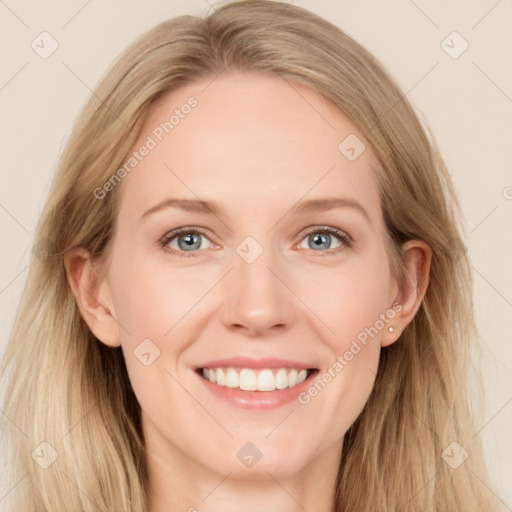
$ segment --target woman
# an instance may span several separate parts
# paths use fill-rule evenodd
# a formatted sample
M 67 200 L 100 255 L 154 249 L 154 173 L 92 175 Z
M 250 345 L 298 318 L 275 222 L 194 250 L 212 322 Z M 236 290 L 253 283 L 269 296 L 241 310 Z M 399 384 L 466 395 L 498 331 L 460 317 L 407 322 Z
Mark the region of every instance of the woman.
M 37 230 L 38 246 L 3 365 L 8 384 L 5 405 L 6 438 L 13 450 L 12 510 L 55 511 L 271 510 L 350 511 L 493 511 L 499 508 L 485 485 L 487 478 L 466 387 L 470 341 L 477 338 L 471 306 L 471 276 L 457 225 L 458 206 L 447 169 L 403 94 L 372 55 L 336 27 L 305 10 L 277 2 L 252 0 L 225 5 L 204 19 L 185 16 L 166 21 L 142 36 L 126 51 L 98 87 L 78 119 L 62 158 Z

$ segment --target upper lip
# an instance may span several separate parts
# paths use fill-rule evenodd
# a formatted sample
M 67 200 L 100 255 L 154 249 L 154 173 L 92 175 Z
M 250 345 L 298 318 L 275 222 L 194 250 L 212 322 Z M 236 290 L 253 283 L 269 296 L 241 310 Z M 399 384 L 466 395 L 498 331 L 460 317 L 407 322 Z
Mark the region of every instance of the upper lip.
M 316 369 L 315 365 L 287 359 L 271 357 L 263 358 L 235 357 L 227 358 L 208 361 L 196 366 L 196 369 L 203 368 L 232 367 L 261 369 L 262 368 L 284 368 L 307 369 Z

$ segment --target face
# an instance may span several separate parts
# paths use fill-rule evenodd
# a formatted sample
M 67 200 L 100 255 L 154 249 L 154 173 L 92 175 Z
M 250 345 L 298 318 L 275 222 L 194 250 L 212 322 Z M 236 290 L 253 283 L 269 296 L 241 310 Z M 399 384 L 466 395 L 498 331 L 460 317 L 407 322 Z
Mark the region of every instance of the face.
M 390 274 L 381 206 L 372 164 L 375 160 L 364 138 L 342 113 L 305 86 L 262 75 L 234 74 L 191 84 L 166 94 L 156 102 L 133 149 L 141 157 L 122 181 L 115 237 L 106 275 L 109 306 L 119 328 L 115 344 L 121 344 L 133 388 L 142 408 L 145 440 L 158 456 L 235 478 L 291 475 L 327 456 L 339 457 L 342 437 L 363 409 L 373 386 L 381 347 L 394 341 L 388 329 L 397 313 L 395 283 Z

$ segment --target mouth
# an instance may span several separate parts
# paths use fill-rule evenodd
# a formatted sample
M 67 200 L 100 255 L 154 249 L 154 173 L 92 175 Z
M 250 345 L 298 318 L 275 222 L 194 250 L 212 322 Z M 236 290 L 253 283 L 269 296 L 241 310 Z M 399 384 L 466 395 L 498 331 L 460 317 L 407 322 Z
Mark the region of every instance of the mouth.
M 260 368 L 256 369 L 252 368 L 234 367 L 208 367 L 198 368 L 195 370 L 202 378 L 219 387 L 224 387 L 242 391 L 276 392 L 277 391 L 298 386 L 319 372 L 318 368 L 291 368 L 287 367 L 275 368 Z

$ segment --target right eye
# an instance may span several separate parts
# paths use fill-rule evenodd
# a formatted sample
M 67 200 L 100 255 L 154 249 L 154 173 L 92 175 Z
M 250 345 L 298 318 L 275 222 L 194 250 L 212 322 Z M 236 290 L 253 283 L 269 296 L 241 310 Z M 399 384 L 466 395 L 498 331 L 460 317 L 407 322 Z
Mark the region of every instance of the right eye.
M 197 251 L 201 249 L 206 249 L 211 248 L 211 243 L 204 242 L 204 240 L 209 240 L 204 233 L 196 228 L 180 228 L 165 234 L 160 241 L 162 247 L 177 255 L 186 257 L 191 256 L 197 256 Z

